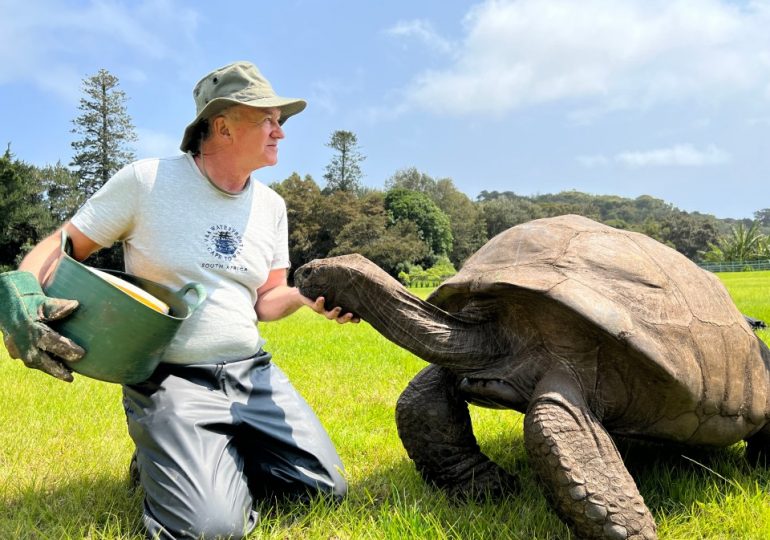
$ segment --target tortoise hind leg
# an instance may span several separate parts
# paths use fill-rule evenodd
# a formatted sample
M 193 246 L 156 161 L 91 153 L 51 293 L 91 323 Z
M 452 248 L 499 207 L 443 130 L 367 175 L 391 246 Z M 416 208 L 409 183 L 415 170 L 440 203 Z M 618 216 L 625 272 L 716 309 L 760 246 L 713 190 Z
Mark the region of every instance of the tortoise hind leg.
M 453 496 L 462 497 L 475 497 L 500 494 L 514 490 L 517 485 L 515 479 L 481 452 L 474 436 L 467 404 L 461 395 L 456 377 L 446 369 L 431 364 L 416 375 L 399 398 L 396 409 L 396 418 L 399 435 L 408 454 L 425 480 L 443 489 Z
M 541 479 L 559 515 L 573 528 L 577 537 L 582 539 L 651 540 L 657 538 L 655 523 L 610 436 L 588 408 L 576 382 L 557 375 L 541 382 L 524 420 L 525 445 L 533 467 Z

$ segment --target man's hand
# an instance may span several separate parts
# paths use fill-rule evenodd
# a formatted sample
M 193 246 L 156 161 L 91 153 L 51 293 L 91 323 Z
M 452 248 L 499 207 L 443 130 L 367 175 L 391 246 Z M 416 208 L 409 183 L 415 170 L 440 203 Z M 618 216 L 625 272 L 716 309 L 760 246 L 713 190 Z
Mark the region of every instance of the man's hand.
M 74 379 L 71 372 L 58 358 L 71 362 L 80 360 L 86 351 L 69 339 L 55 332 L 45 323 L 66 317 L 78 307 L 78 301 L 46 297 L 36 278 L 30 272 L 15 271 L 0 274 L 0 325 L 5 345 L 11 357 L 22 360 L 27 367 L 37 369 L 62 380 L 70 382 Z
M 314 301 L 303 297 L 304 303 L 314 311 L 325 316 L 327 319 L 334 320 L 340 324 L 348 323 L 349 322 L 356 323 L 360 322 L 360 318 L 354 314 L 348 312 L 341 316 L 342 308 L 338 306 L 330 310 L 326 310 L 325 305 L 325 298 L 321 296 Z

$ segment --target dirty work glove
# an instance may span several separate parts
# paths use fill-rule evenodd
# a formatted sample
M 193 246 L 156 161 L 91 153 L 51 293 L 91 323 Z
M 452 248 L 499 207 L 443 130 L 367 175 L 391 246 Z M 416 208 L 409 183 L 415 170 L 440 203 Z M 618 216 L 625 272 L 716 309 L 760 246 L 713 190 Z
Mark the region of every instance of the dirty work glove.
M 69 369 L 59 360 L 52 358 L 47 352 L 67 361 L 78 361 L 86 351 L 67 338 L 57 333 L 44 323 L 66 317 L 78 307 L 78 301 L 52 298 L 45 296 L 38 281 L 31 273 L 23 271 L 13 271 L 0 274 L 0 327 L 2 331 L 5 345 L 11 357 L 22 360 L 27 367 L 38 369 L 64 381 L 71 382 L 73 378 Z

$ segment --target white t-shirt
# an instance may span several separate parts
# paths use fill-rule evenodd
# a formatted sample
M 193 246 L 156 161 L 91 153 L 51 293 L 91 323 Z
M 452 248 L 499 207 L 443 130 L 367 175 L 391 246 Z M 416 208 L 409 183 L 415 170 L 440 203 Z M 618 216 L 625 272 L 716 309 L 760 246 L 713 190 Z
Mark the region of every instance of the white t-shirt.
M 118 241 L 123 241 L 127 272 L 163 284 L 177 291 L 190 282 L 200 282 L 207 290 L 208 298 L 184 323 L 163 356 L 163 362 L 181 364 L 204 363 L 245 358 L 255 354 L 264 343 L 259 334 L 255 309 L 257 290 L 266 280 L 271 269 L 289 268 L 287 217 L 284 200 L 271 189 L 252 179 L 242 193 L 231 195 L 218 190 L 202 175 L 189 153 L 172 158 L 140 160 L 123 168 L 86 202 L 72 220 L 72 224 L 96 243 L 107 247 Z

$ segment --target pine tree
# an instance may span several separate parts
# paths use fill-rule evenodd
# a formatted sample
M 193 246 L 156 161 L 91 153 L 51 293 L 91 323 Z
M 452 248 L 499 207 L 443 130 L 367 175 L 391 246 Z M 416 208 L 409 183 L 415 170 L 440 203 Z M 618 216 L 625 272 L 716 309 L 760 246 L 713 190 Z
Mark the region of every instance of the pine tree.
M 75 126 L 71 132 L 80 135 L 80 139 L 70 143 L 75 153 L 71 166 L 75 166 L 80 195 L 84 201 L 95 193 L 108 179 L 122 167 L 136 158 L 128 145 L 137 140 L 133 125 L 125 106 L 127 98 L 124 92 L 120 90 L 118 78 L 101 68 L 97 74 L 83 80 L 83 91 L 85 95 L 80 101 L 79 109 L 82 113 L 72 122 Z M 93 266 L 112 269 L 124 269 L 122 250 L 119 245 L 108 249 L 99 251 L 86 261 Z
M 124 105 L 127 100 L 125 93 L 119 89 L 118 78 L 101 68 L 97 74 L 83 80 L 83 91 L 86 95 L 81 99 L 78 109 L 82 112 L 72 123 L 76 126 L 70 131 L 81 137 L 70 144 L 75 152 L 71 166 L 75 167 L 79 180 L 77 185 L 86 199 L 94 193 L 121 167 L 135 159 L 135 155 L 127 145 L 137 140 L 133 125 Z
M 326 191 L 341 191 L 356 192 L 361 189 L 361 181 L 363 174 L 359 164 L 366 158 L 359 151 L 357 136 L 351 131 L 338 130 L 332 133 L 327 146 L 337 151 L 328 165 L 324 177 L 327 183 Z

